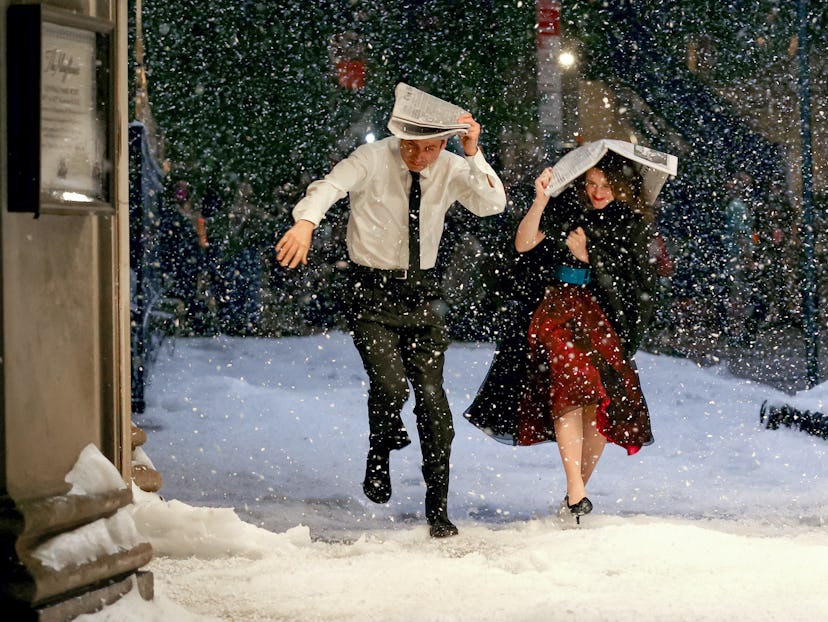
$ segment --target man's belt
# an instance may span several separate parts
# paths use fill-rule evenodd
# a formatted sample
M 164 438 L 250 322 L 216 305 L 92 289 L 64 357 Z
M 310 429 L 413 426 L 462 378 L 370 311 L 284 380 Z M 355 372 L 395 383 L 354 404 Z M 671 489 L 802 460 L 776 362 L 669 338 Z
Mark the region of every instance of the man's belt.
M 392 270 L 383 271 L 389 273 L 392 278 L 399 280 L 407 280 L 408 278 L 409 270 L 405 269 L 396 269 Z
M 559 265 L 555 267 L 555 274 L 558 279 L 563 282 L 576 285 L 584 285 L 590 282 L 591 278 L 591 268 L 575 268 L 567 266 Z
M 361 273 L 385 280 L 405 280 L 414 279 L 421 280 L 430 277 L 434 274 L 432 270 L 387 269 L 381 269 L 368 267 L 357 264 L 351 264 L 354 270 Z

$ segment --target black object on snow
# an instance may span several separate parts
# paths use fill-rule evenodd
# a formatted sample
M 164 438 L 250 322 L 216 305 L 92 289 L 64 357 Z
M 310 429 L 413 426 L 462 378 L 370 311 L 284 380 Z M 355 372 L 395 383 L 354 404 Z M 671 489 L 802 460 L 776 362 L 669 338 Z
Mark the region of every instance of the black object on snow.
M 801 411 L 788 405 L 777 406 L 771 405 L 765 400 L 760 409 L 760 423 L 765 423 L 766 429 L 776 430 L 782 425 L 789 428 L 795 428 L 812 435 L 824 439 L 828 439 L 828 416 L 819 412 Z

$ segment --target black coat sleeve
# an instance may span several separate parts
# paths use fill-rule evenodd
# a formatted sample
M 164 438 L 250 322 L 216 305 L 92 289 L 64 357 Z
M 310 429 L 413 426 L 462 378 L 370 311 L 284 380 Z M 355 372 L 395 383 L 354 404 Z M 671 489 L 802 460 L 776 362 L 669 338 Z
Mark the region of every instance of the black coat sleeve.
M 657 278 L 649 256 L 649 243 L 654 233 L 653 229 L 639 216 L 630 212 L 626 215 L 616 215 L 605 227 L 597 226 L 588 231 L 588 247 L 593 277 L 590 286 L 623 344 L 625 357 L 632 358 L 642 341 L 646 328 L 653 316 Z

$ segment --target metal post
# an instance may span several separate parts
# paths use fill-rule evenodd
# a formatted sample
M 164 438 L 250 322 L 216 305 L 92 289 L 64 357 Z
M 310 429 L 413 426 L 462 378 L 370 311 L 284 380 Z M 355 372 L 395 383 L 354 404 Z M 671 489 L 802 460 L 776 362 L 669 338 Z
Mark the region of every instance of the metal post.
M 808 0 L 798 0 L 798 46 L 797 53 L 799 68 L 798 80 L 800 96 L 801 155 L 802 185 L 802 233 L 804 266 L 803 293 L 803 315 L 805 335 L 807 387 L 811 388 L 818 383 L 818 345 L 819 331 L 816 320 L 817 311 L 814 249 L 815 245 L 813 209 L 813 168 L 811 146 L 809 57 L 808 24 Z

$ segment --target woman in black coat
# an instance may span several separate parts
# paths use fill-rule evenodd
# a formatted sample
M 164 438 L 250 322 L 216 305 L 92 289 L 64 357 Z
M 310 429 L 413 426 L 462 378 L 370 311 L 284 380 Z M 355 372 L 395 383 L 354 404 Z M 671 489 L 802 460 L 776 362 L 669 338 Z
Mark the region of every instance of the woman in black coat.
M 514 245 L 520 256 L 516 277 L 522 287 L 522 298 L 514 304 L 513 329 L 501 342 L 489 373 L 475 400 L 465 414 L 470 421 L 499 440 L 524 446 L 552 439 L 557 441 L 567 481 L 567 491 L 559 514 L 562 520 L 590 513 L 592 504 L 586 495 L 586 485 L 608 441 L 625 448 L 630 455 L 652 442 L 649 415 L 632 358 L 652 315 L 657 276 L 647 251 L 653 235 L 639 199 L 641 179 L 625 159 L 610 153 L 578 180 L 571 192 L 551 201 L 544 191 L 552 178 L 552 169 L 545 169 L 535 181 L 535 200 L 518 227 Z

